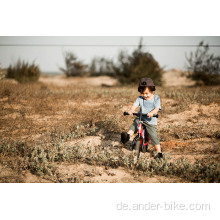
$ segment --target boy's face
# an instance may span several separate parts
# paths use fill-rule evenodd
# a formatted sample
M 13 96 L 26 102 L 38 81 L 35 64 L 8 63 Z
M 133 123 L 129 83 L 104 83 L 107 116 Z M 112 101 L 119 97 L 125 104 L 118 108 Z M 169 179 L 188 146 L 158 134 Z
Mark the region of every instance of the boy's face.
M 145 98 L 149 98 L 152 94 L 152 93 L 147 86 L 146 88 L 141 94 L 142 97 Z

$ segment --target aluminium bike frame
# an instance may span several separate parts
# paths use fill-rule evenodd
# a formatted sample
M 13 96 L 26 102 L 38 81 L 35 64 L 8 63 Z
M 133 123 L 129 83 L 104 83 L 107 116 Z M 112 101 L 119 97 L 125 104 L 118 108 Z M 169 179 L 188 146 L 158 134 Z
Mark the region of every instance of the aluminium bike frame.
M 147 140 L 145 140 L 146 136 L 145 138 L 146 133 L 146 129 L 144 128 L 145 126 L 143 125 L 143 121 L 141 119 L 142 115 L 139 116 L 138 132 L 138 137 L 140 141 L 140 144 L 143 150 L 143 147 L 148 145 L 150 141 L 150 139 L 151 138 L 147 137 Z M 136 142 L 135 139 L 134 142 Z

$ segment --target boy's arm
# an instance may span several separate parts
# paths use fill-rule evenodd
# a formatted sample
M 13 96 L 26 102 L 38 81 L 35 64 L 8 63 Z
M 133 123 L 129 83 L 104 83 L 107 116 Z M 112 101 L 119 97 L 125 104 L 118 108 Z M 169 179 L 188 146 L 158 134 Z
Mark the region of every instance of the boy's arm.
M 134 104 L 128 112 L 130 116 L 131 115 L 135 112 L 136 107 L 137 108 Z
M 156 108 L 154 109 L 150 112 L 148 113 L 148 117 L 153 117 L 153 115 L 158 113 L 159 109 L 160 108 Z

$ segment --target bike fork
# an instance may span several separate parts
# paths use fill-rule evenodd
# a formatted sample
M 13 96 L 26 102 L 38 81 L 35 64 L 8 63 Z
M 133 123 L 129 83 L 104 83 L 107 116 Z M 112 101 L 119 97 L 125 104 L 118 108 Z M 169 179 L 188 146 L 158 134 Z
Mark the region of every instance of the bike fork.
M 142 133 L 141 135 L 142 131 L 142 126 L 141 122 L 138 126 L 138 134 L 140 139 L 141 137 Z

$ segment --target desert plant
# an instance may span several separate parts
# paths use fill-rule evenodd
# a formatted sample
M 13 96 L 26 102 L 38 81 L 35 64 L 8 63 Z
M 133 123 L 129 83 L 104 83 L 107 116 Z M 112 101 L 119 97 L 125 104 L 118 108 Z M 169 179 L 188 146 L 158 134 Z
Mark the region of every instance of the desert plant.
M 94 58 L 91 63 L 89 67 L 89 71 L 91 76 L 99 76 L 103 75 L 114 76 L 115 74 L 114 69 L 114 65 L 112 60 L 109 60 L 105 58 Z
M 122 149 L 112 148 L 104 148 L 101 146 L 97 146 L 93 149 L 82 145 L 66 145 L 60 144 L 56 146 L 49 145 L 47 149 L 44 149 L 40 146 L 28 146 L 24 141 L 11 144 L 0 144 L 0 155 L 5 164 L 12 166 L 14 161 L 19 161 L 15 165 L 20 165 L 16 169 L 24 170 L 29 169 L 34 174 L 42 176 L 43 175 L 54 175 L 57 169 L 53 166 L 55 162 L 67 162 L 76 163 L 78 162 L 114 168 L 123 167 L 137 171 L 141 171 L 147 175 L 155 175 L 174 176 L 182 178 L 189 182 L 220 182 L 220 164 L 212 158 L 207 163 L 202 160 L 197 160 L 194 164 L 185 159 L 174 160 L 173 162 L 168 161 L 166 156 L 164 160 L 148 158 L 141 158 L 136 162 L 134 162 L 132 154 L 128 155 L 125 154 Z
M 67 52 L 64 56 L 65 56 L 65 61 L 66 69 L 62 68 L 59 69 L 68 77 L 75 76 L 83 76 L 87 74 L 86 67 L 87 69 L 87 65 L 84 64 L 80 61 L 79 61 L 75 54 L 71 52 Z
M 19 82 L 21 83 L 32 82 L 38 81 L 38 80 L 40 76 L 40 70 L 38 66 L 33 63 L 32 64 L 28 64 L 28 62 L 23 61 L 23 62 L 19 59 L 15 65 L 10 65 L 7 72 L 7 78 L 13 78 Z
M 2 79 L 6 78 L 6 71 L 7 73 L 6 69 L 2 69 L 1 64 L 0 62 L 0 80 L 4 80 Z
M 191 52 L 189 57 L 186 56 L 186 61 L 187 59 L 188 64 L 187 68 L 189 71 L 188 77 L 197 82 L 197 84 L 212 85 L 216 85 L 220 84 L 220 56 L 214 56 L 213 54 L 209 54 L 209 45 L 204 45 L 203 40 L 198 46 L 196 51 L 195 52 Z
M 5 77 L 2 70 L 1 66 L 1 62 L 0 65 L 0 80 L 4 79 Z
M 140 78 L 147 77 L 152 78 L 155 84 L 157 85 L 161 85 L 162 83 L 162 69 L 159 65 L 159 64 L 150 53 L 146 52 L 143 51 L 142 46 L 142 40 L 141 40 L 138 47 L 132 54 L 133 55 L 128 55 L 125 51 L 121 51 L 118 57 L 118 65 L 114 67 L 116 75 L 121 83 L 126 84 L 135 84 L 139 82 Z

